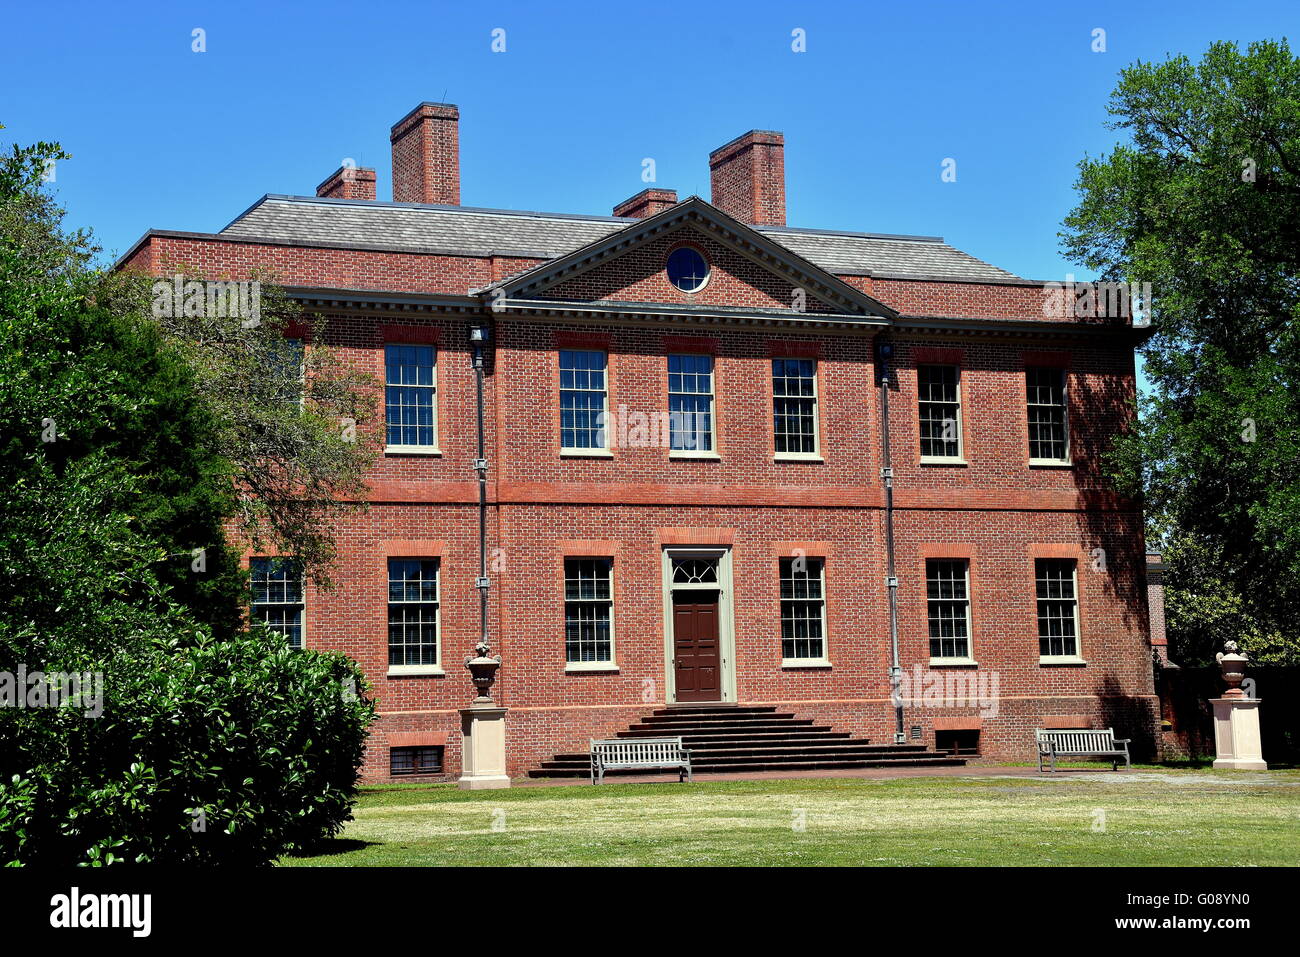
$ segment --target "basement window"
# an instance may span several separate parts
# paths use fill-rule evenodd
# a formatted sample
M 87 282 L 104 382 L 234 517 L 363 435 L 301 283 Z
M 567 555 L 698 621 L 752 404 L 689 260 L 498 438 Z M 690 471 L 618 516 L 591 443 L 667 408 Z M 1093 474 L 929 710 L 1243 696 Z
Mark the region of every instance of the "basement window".
M 415 746 L 413 747 L 390 747 L 390 774 L 393 776 L 442 773 L 444 765 L 444 746 Z
M 980 731 L 976 729 L 959 729 L 955 730 L 935 730 L 935 751 L 967 756 L 979 756 L 979 739 Z

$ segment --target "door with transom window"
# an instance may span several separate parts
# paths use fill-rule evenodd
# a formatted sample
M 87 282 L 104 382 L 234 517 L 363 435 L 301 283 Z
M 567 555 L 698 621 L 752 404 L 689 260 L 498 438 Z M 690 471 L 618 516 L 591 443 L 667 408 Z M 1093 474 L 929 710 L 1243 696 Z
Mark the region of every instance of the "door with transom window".
M 727 699 L 725 676 L 726 672 L 724 584 L 720 566 L 724 557 L 720 553 L 686 554 L 668 553 L 667 560 L 668 609 L 673 700 L 684 703 L 703 702 L 720 702 Z

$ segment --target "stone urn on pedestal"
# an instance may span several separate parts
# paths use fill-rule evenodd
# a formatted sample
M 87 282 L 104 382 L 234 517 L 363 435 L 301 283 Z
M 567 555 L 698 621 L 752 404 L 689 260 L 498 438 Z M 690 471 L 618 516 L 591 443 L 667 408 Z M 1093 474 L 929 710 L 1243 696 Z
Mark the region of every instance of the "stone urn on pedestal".
M 1248 658 L 1239 652 L 1238 645 L 1233 641 L 1226 641 L 1225 652 L 1217 653 L 1216 658 L 1227 686 L 1222 698 L 1209 700 L 1213 708 L 1216 752 L 1213 768 L 1267 770 L 1267 765 L 1262 757 L 1259 717 L 1260 699 L 1248 696 L 1242 688 Z
M 465 663 L 478 694 L 469 707 L 461 710 L 463 743 L 462 756 L 462 775 L 458 782 L 460 789 L 497 789 L 510 787 L 510 779 L 506 771 L 505 732 L 505 717 L 507 709 L 496 705 L 490 693 L 501 664 L 501 656 L 491 656 L 487 643 L 481 642 L 475 647 L 476 655 L 467 657 Z

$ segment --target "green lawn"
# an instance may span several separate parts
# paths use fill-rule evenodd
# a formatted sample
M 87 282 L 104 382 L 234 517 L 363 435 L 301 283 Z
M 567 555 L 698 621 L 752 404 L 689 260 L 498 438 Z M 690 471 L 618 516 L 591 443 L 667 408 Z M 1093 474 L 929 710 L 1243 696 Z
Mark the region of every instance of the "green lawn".
M 347 830 L 312 856 L 284 859 L 287 866 L 386 865 L 1184 865 L 1300 865 L 1300 772 L 1219 772 L 1200 770 L 1110 771 L 1070 778 L 966 777 L 879 779 L 809 779 L 522 788 L 470 793 L 449 785 L 366 788 Z

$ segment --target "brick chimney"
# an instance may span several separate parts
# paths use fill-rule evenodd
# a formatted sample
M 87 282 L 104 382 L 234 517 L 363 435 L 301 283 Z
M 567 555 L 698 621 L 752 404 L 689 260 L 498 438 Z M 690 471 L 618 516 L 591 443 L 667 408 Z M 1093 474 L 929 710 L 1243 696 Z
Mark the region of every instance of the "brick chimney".
M 371 200 L 376 199 L 376 171 L 371 168 L 340 167 L 316 188 L 316 196 L 324 198 L 358 199 Z
M 752 225 L 786 225 L 784 155 L 784 137 L 780 132 L 753 130 L 731 141 L 710 154 L 711 194 L 713 205 L 740 221 Z
M 613 215 L 617 217 L 638 218 L 648 218 L 677 203 L 677 191 L 657 188 L 648 188 L 614 206 Z
M 393 201 L 400 202 L 459 205 L 460 199 L 458 128 L 459 111 L 456 105 L 426 102 L 417 107 L 391 128 Z

